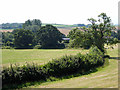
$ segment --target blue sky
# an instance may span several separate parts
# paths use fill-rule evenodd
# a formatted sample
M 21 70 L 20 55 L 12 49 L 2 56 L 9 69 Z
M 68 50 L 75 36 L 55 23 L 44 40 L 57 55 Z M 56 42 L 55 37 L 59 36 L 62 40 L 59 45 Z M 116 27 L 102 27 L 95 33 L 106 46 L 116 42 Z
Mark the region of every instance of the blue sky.
M 97 19 L 97 17 L 100 13 L 104 12 L 110 17 L 111 17 L 113 23 L 116 24 L 118 23 L 118 1 L 120 0 L 1 0 L 0 5 L 0 12 L 1 10 L 0 17 L 0 24 L 10 22 L 8 23 L 18 22 L 22 23 L 29 19 L 39 19 L 43 22 L 41 23 L 50 23 L 67 24 L 78 24 L 78 23 L 82 24 L 82 23 L 86 24 L 90 23 L 87 20 L 87 19 L 92 17 Z

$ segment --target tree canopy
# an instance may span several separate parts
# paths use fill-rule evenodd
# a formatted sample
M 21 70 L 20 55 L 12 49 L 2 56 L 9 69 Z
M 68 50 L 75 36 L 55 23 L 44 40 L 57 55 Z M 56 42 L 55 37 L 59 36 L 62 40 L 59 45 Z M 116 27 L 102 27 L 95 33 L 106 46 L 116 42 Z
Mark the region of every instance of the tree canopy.
M 79 47 L 88 48 L 92 46 L 97 46 L 101 51 L 105 53 L 104 45 L 106 44 L 109 45 L 117 43 L 117 34 L 115 32 L 116 28 L 115 27 L 111 22 L 110 16 L 109 18 L 106 14 L 107 13 L 100 13 L 102 14 L 98 15 L 98 20 L 96 20 L 93 18 L 88 19 L 89 22 L 91 23 L 88 28 L 84 27 L 79 29 L 77 28 L 70 31 L 68 36 L 71 38 L 69 46 L 72 47 Z
M 37 40 L 40 45 L 42 45 L 43 48 L 54 48 L 58 45 L 59 45 L 62 39 L 62 35 L 63 35 L 57 28 L 51 25 L 45 25 L 47 26 L 42 26 L 41 28 L 37 33 Z
M 93 45 L 97 46 L 102 52 L 105 52 L 104 49 L 105 42 L 107 44 L 112 44 L 113 41 L 114 43 L 113 37 L 111 37 L 111 34 L 113 30 L 114 32 L 116 28 L 115 27 L 111 22 L 110 16 L 109 18 L 106 14 L 107 13 L 100 13 L 102 14 L 98 15 L 98 20 L 96 20 L 92 18 L 88 19 L 91 23 L 91 27 L 90 25 L 89 30 L 92 35 L 93 41 Z
M 23 28 L 27 30 L 30 30 L 35 33 L 38 31 L 36 30 L 39 30 L 42 24 L 42 22 L 38 19 L 32 19 L 34 20 L 29 20 L 25 21 L 24 25 L 23 23 Z
M 92 43 L 92 41 L 91 34 L 86 31 L 84 31 L 84 32 L 79 29 L 80 28 L 76 28 L 72 30 L 71 30 L 68 35 L 69 39 L 70 37 L 70 42 L 68 46 L 70 47 L 68 48 L 82 48 L 89 49 L 91 47 Z
M 38 19 L 32 19 L 34 20 L 29 20 L 25 21 L 24 25 L 23 23 L 23 28 L 26 28 L 27 26 L 36 25 L 41 27 L 42 22 Z
M 33 33 L 29 30 L 19 29 L 14 35 L 14 44 L 16 48 L 23 48 L 21 49 L 27 48 L 31 48 L 33 44 L 33 40 L 34 38 Z

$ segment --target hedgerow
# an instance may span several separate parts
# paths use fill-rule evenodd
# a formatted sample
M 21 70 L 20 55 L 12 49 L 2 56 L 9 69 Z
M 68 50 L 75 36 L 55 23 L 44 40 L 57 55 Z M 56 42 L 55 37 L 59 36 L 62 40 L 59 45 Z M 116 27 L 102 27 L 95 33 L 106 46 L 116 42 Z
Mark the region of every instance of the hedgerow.
M 52 76 L 53 77 L 60 77 L 73 74 L 77 72 L 81 73 L 79 74 L 84 74 L 86 72 L 91 70 L 92 69 L 103 65 L 105 61 L 104 60 L 102 52 L 96 47 L 92 48 L 91 48 L 89 53 L 85 55 L 83 55 L 80 53 L 79 53 L 76 55 L 71 55 L 67 56 L 67 55 L 57 59 L 53 59 L 53 60 L 48 62 L 47 64 L 43 65 L 38 65 L 33 63 L 32 65 L 28 64 L 28 63 L 22 66 L 16 66 L 11 65 L 10 67 L 6 68 L 3 69 L 2 74 L 2 81 L 3 79 L 2 83 L 4 87 L 4 85 L 13 84 L 18 84 L 34 81 L 38 81 L 42 80 L 47 81 L 45 80 Z

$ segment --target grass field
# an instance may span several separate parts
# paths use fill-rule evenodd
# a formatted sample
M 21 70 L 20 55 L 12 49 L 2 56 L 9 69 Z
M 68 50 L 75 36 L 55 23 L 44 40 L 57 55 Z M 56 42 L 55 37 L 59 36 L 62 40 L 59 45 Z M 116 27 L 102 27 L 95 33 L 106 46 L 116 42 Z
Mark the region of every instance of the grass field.
M 36 83 L 35 85 L 27 87 L 30 88 L 118 88 L 118 58 L 117 60 L 118 54 L 118 46 L 117 46 L 113 49 L 109 49 L 107 50 L 108 54 L 114 59 L 110 59 L 109 61 L 109 65 L 103 68 L 99 68 L 98 71 L 90 74 L 76 77 L 72 78 L 59 80 L 57 81 L 52 81 L 46 82 L 39 84 L 41 83 Z M 10 50 L 4 49 L 6 50 L 2 50 L 2 55 L 3 61 L 2 61 L 4 66 L 8 66 L 9 63 L 17 63 L 24 64 L 25 61 L 30 62 L 34 62 L 38 63 L 43 64 L 51 60 L 53 59 L 51 58 L 57 58 L 62 56 L 66 54 L 66 55 L 71 54 L 75 54 L 79 52 L 84 53 L 88 52 L 88 50 L 74 49 L 48 49 L 44 50 L 44 49 L 39 50 L 35 49 L 16 50 L 12 49 Z
M 110 59 L 109 61 L 109 65 L 104 68 L 101 68 L 97 70 L 99 71 L 90 74 L 88 75 L 81 76 L 68 79 L 64 79 L 59 81 L 47 82 L 43 83 L 39 85 L 40 84 L 33 85 L 35 86 L 31 86 L 28 88 L 118 88 L 118 58 L 117 60 L 118 54 L 118 48 L 116 47 L 115 49 L 111 49 L 107 50 L 109 55 L 115 59 Z
M 16 63 L 22 64 L 26 62 L 25 61 L 29 63 L 34 62 L 36 62 L 40 64 L 43 64 L 53 59 L 53 58 L 57 58 L 62 56 L 64 55 L 68 55 L 77 54 L 79 52 L 84 53 L 88 51 L 89 50 L 75 49 L 24 49 L 22 50 L 18 49 L 20 50 L 10 49 L 3 49 L 2 52 L 2 62 L 3 66 L 8 66 L 11 62 L 11 64 Z

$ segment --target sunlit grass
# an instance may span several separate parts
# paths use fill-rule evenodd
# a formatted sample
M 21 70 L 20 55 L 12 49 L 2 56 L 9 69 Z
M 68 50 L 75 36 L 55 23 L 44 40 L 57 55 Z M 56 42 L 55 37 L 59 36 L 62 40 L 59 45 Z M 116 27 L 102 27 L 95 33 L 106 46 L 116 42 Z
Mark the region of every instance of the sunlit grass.
M 116 59 L 110 59 L 109 61 L 109 65 L 103 68 L 99 68 L 97 72 L 86 75 L 81 76 L 68 79 L 65 79 L 57 81 L 47 82 L 39 84 L 33 85 L 35 86 L 31 86 L 28 88 L 118 88 L 118 60 Z M 108 49 L 107 51 L 109 56 L 110 55 L 112 57 L 118 57 L 118 48 L 116 45 L 114 49 Z
M 48 80 L 47 82 L 37 83 L 35 85 L 27 87 L 28 88 L 118 88 L 118 58 L 117 60 L 118 54 L 118 46 L 114 46 L 114 49 L 111 49 L 111 48 L 107 50 L 107 54 L 111 56 L 112 57 L 116 57 L 116 59 L 110 59 L 109 61 L 109 65 L 103 68 L 99 68 L 98 71 L 87 75 L 80 76 L 67 79 L 65 79 L 54 81 L 50 81 Z M 88 50 L 74 49 L 45 49 L 47 50 L 41 49 L 39 50 L 33 49 L 26 50 L 28 49 L 22 50 L 16 50 L 12 49 L 14 50 L 3 50 L 2 53 L 3 51 L 2 57 L 3 55 L 3 64 L 6 65 L 9 63 L 19 63 L 23 64 L 25 61 L 29 62 L 33 62 L 33 61 L 37 63 L 39 62 L 39 63 L 43 64 L 51 60 L 53 59 L 51 58 L 57 58 L 67 54 L 75 54 L 79 52 L 84 53 L 84 54 L 89 51 Z
M 78 52 L 85 53 L 89 50 L 75 49 L 25 49 L 21 50 L 9 49 L 3 49 L 2 52 L 2 60 L 3 66 L 7 66 L 11 63 L 12 64 L 16 63 L 23 64 L 26 62 L 30 63 L 32 62 L 41 64 L 45 64 L 46 63 L 54 58 L 58 58 L 64 55 L 66 55 L 77 54 Z

